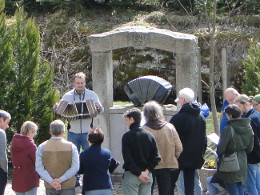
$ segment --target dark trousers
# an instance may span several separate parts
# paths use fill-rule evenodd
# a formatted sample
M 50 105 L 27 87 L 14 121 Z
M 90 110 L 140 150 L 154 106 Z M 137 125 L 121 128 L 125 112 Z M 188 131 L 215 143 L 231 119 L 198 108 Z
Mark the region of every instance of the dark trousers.
M 0 195 L 4 195 L 5 188 L 7 183 L 7 173 L 5 172 L 0 168 Z
M 173 172 L 177 172 L 171 169 L 167 168 L 163 168 L 165 169 L 157 169 L 153 171 L 153 179 L 152 190 L 151 194 L 153 194 L 153 192 L 155 181 L 155 177 L 158 185 L 159 195 L 174 195 L 174 190 L 175 184 L 178 178 L 177 176 L 174 180 L 173 173 Z
M 183 171 L 184 181 L 185 195 L 194 195 L 194 181 L 195 173 L 195 169 L 183 169 L 185 170 L 181 170 Z
M 183 171 L 184 183 L 184 185 L 185 195 L 194 195 L 194 181 L 195 173 L 195 169 L 182 169 L 184 170 L 179 170 L 174 173 L 172 177 L 177 180 L 175 182 L 177 181 L 180 171 Z

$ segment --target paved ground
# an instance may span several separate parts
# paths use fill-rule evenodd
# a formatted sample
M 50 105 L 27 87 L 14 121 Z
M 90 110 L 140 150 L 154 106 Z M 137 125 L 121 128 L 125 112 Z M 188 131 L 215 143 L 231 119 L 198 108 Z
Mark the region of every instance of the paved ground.
M 123 177 L 119 174 L 120 175 L 112 175 L 113 187 L 114 187 L 112 195 L 123 195 L 123 193 L 121 187 L 121 177 Z M 12 190 L 11 181 L 9 180 L 5 191 L 5 195 L 15 195 L 14 191 Z M 40 180 L 40 186 L 39 186 L 37 195 L 45 195 L 45 189 L 44 184 L 42 180 Z M 77 187 L 76 190 L 76 195 L 81 195 L 81 187 Z M 155 189 L 153 195 L 158 195 L 158 189 L 156 184 Z M 175 194 L 175 195 L 179 195 L 179 194 L 176 189 Z M 203 195 L 207 194 L 204 191 Z
M 123 195 L 121 188 L 121 183 L 119 182 L 113 182 L 114 189 L 113 191 L 113 195 Z M 11 181 L 9 181 L 6 188 L 5 193 L 5 195 L 15 195 L 15 194 L 11 187 Z M 45 190 L 44 185 L 42 180 L 41 179 L 40 186 L 38 189 L 38 191 L 37 195 L 45 195 Z M 76 195 L 81 195 L 81 187 L 77 187 L 76 190 Z M 158 191 L 156 187 L 154 195 L 158 195 Z

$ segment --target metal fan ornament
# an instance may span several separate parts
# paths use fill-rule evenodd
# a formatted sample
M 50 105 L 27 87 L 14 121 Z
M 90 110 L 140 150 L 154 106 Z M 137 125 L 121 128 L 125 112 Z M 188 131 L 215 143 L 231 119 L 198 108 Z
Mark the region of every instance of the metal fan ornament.
M 162 78 L 156 76 L 150 75 L 146 75 L 148 76 L 143 76 L 135 79 L 129 82 L 124 86 L 124 90 L 129 98 L 134 104 L 135 106 L 139 106 L 143 105 L 146 101 L 154 100 L 162 104 L 166 99 L 170 93 L 172 88 L 172 86 L 169 82 Z

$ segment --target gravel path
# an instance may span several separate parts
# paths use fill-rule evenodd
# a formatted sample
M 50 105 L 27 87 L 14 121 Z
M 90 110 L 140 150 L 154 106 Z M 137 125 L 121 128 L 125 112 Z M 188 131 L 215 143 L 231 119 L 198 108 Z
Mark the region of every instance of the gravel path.
M 121 188 L 121 186 L 120 182 L 113 182 L 114 189 L 113 191 L 113 195 L 123 195 Z M 8 181 L 8 183 L 5 191 L 5 195 L 15 195 L 15 192 L 12 190 L 11 185 L 11 181 Z M 40 180 L 40 186 L 39 186 L 37 195 L 45 195 L 45 189 L 44 184 L 42 180 Z M 81 187 L 77 187 L 76 190 L 76 195 L 81 195 Z M 154 195 L 158 195 L 158 191 L 156 187 Z

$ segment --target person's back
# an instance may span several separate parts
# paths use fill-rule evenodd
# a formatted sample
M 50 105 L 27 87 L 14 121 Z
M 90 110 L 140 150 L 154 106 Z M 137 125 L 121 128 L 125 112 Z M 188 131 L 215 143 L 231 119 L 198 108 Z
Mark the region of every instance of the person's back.
M 153 134 L 156 140 L 158 147 L 159 154 L 161 155 L 161 160 L 155 168 L 155 169 L 168 168 L 173 168 L 177 169 L 179 167 L 177 158 L 179 157 L 182 151 L 182 145 L 177 132 L 172 124 L 166 122 L 164 126 L 160 129 L 153 129 L 150 127 L 146 126 L 142 127 Z
M 190 103 L 185 103 L 182 107 L 178 113 L 172 117 L 170 121 L 175 127 L 178 133 L 183 145 L 183 151 L 178 159 L 179 163 L 180 169 L 192 168 L 193 169 L 200 169 L 204 162 L 203 156 L 206 149 L 206 123 L 204 117 L 200 115 L 200 110 L 198 106 Z
M 132 168 L 133 165 L 129 162 L 129 164 L 126 160 L 123 166 L 123 168 L 127 171 L 133 171 L 137 174 L 140 173 L 140 170 L 144 170 L 147 168 L 153 169 L 153 168 L 158 162 L 155 158 L 153 163 L 150 160 L 151 157 L 156 157 L 157 156 L 156 151 L 157 151 L 156 144 L 155 140 L 151 133 L 145 131 L 143 128 L 139 127 L 134 127 L 136 128 L 131 128 L 130 131 L 126 132 L 123 136 L 122 141 L 123 151 L 123 157 L 130 155 L 137 166 L 139 171 L 134 171 Z
M 87 195 L 111 195 L 112 186 L 111 177 L 109 171 L 110 166 L 112 162 L 111 157 L 110 150 L 104 149 L 101 145 L 104 139 L 104 134 L 102 130 L 98 128 L 93 128 L 90 132 L 88 136 L 88 140 L 91 145 L 88 149 L 84 150 L 80 155 L 80 168 L 78 173 L 83 174 L 83 181 L 82 194 Z
M 20 134 L 16 134 L 13 136 L 11 150 L 11 156 L 13 168 L 12 188 L 15 192 L 22 193 L 27 193 L 31 195 L 37 195 L 37 188 L 39 185 L 39 176 L 35 169 L 35 153 L 37 148 L 35 144 L 33 139 L 37 132 L 38 128 L 36 124 L 30 121 L 23 122 L 21 129 Z
M 189 88 L 185 88 L 179 91 L 177 99 L 175 100 L 181 108 L 179 112 L 172 117 L 170 121 L 173 124 L 177 131 L 183 146 L 183 150 L 178 160 L 180 169 L 183 173 L 185 193 L 187 195 L 194 195 L 194 181 L 196 169 L 200 169 L 204 162 L 204 155 L 206 148 L 207 144 L 206 131 L 206 125 L 205 118 L 201 115 L 200 106 L 196 103 L 192 103 L 195 99 L 195 94 L 193 90 Z M 178 177 L 179 174 L 175 174 L 174 178 Z
M 43 160 L 43 164 L 45 168 L 50 174 L 52 178 L 58 178 L 62 176 L 71 166 L 72 162 L 72 143 L 67 141 L 63 139 L 49 139 L 45 144 L 43 150 L 42 158 Z M 72 177 L 61 184 L 61 189 L 69 189 L 74 188 L 76 181 L 76 177 L 74 176 Z M 45 180 L 45 186 L 48 188 L 52 188 L 50 184 L 49 184 Z
M 125 170 L 122 183 L 122 188 L 125 195 L 151 195 L 151 187 L 153 180 L 151 172 L 158 163 L 160 161 L 160 157 L 158 153 L 157 145 L 154 137 L 151 133 L 146 131 L 140 127 L 141 115 L 140 110 L 136 109 L 132 109 L 127 111 L 124 115 L 126 124 L 130 130 L 123 135 L 122 142 L 122 153 L 124 161 L 123 167 Z
M 76 146 L 72 143 L 67 141 L 63 138 L 65 127 L 64 123 L 60 120 L 54 120 L 50 125 L 50 133 L 52 137 L 48 140 L 39 145 L 36 152 L 36 170 L 40 176 L 44 181 L 45 186 L 47 195 L 51 195 L 55 193 L 56 195 L 69 194 L 74 195 L 75 191 L 74 186 L 75 188 L 76 179 L 75 175 L 79 168 L 79 158 Z

